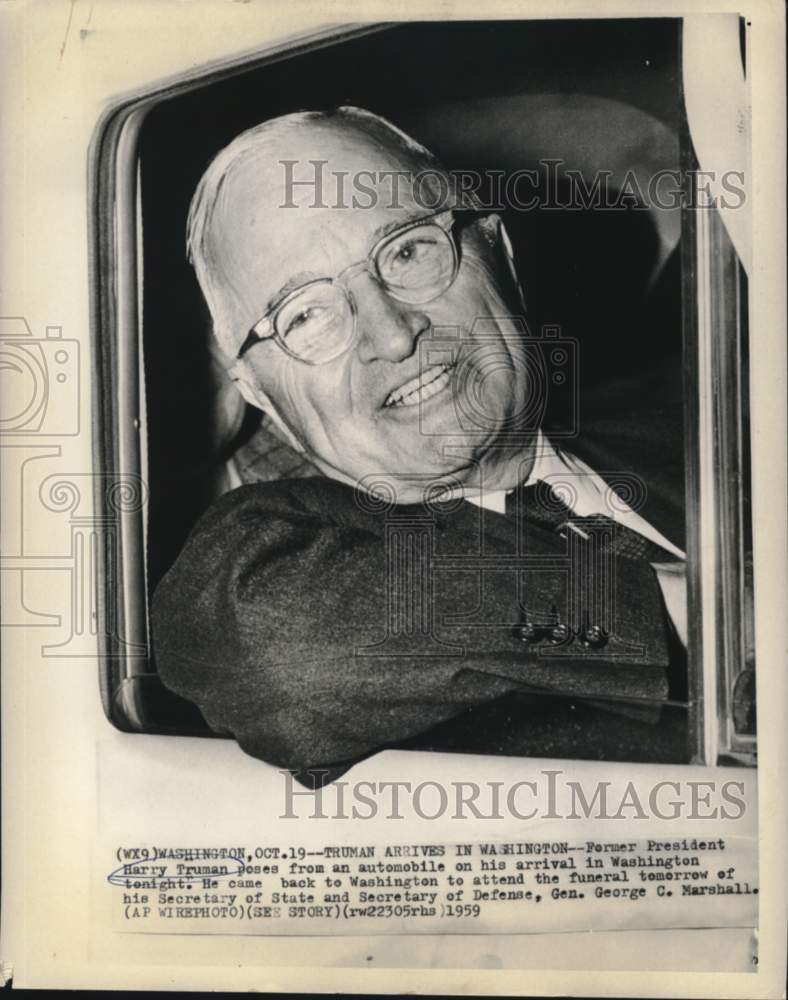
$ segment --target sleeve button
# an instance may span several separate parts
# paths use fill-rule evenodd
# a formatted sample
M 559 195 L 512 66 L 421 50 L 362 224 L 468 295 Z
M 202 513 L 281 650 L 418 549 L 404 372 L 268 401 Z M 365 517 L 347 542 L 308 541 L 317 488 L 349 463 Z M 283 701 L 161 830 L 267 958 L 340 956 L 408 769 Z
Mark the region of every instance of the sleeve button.
M 584 630 L 580 637 L 582 645 L 593 648 L 602 648 L 607 644 L 608 640 L 607 633 L 599 625 L 591 625 Z
M 542 631 L 536 624 L 529 622 L 524 622 L 515 629 L 515 633 L 518 639 L 525 644 L 534 644 L 540 641 L 542 637 Z
M 569 627 L 564 623 L 559 623 L 550 627 L 548 635 L 550 643 L 556 645 L 571 641 L 572 637 Z

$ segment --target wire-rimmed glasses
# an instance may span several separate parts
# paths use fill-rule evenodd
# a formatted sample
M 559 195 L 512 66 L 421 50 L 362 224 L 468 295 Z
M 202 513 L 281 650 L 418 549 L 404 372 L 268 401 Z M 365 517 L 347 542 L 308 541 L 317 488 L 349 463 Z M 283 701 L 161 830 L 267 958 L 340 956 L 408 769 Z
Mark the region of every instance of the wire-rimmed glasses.
M 347 282 L 359 273 L 369 272 L 391 297 L 407 304 L 420 305 L 436 299 L 448 289 L 456 278 L 459 265 L 458 251 L 452 229 L 456 220 L 450 209 L 411 222 L 381 238 L 363 261 L 348 266 L 334 278 L 322 278 L 311 281 L 290 292 L 270 309 L 252 328 L 237 355 L 238 360 L 257 342 L 272 339 L 291 357 L 310 365 L 326 364 L 348 350 L 356 337 L 356 303 Z

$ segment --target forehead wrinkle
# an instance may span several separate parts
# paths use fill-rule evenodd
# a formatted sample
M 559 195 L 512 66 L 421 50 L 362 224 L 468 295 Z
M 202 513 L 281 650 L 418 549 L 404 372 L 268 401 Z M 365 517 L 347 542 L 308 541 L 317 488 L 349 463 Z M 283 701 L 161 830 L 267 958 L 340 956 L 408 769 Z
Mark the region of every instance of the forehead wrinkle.
M 266 304 L 266 312 L 274 308 L 291 292 L 300 287 L 314 281 L 320 280 L 326 277 L 313 271 L 300 271 L 288 278 L 269 298 Z

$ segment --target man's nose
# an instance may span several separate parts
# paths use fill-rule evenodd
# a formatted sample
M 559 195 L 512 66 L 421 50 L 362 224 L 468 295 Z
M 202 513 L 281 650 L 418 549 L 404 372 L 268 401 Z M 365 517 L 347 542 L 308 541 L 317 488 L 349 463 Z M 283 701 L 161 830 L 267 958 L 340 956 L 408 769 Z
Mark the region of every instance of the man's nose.
M 358 280 L 353 290 L 356 307 L 359 336 L 357 349 L 360 359 L 365 363 L 380 360 L 399 362 L 411 356 L 415 350 L 418 337 L 429 329 L 430 323 L 428 316 L 417 308 L 399 302 L 386 293 L 385 289 L 370 275 Z

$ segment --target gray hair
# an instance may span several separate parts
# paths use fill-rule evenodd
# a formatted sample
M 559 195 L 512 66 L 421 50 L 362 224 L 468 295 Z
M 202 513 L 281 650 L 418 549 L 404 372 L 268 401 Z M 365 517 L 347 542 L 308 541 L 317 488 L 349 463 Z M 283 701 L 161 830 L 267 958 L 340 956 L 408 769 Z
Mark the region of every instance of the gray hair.
M 405 152 L 418 170 L 447 174 L 434 154 L 385 118 L 358 107 L 344 106 L 330 111 L 301 111 L 268 120 L 243 132 L 218 153 L 202 176 L 191 202 L 187 225 L 187 255 L 195 269 L 198 280 L 212 317 L 214 332 L 222 351 L 230 358 L 235 357 L 240 333 L 234 316 L 231 276 L 226 273 L 221 257 L 211 240 L 213 217 L 228 179 L 241 165 L 297 127 L 309 123 L 340 121 L 392 148 Z

